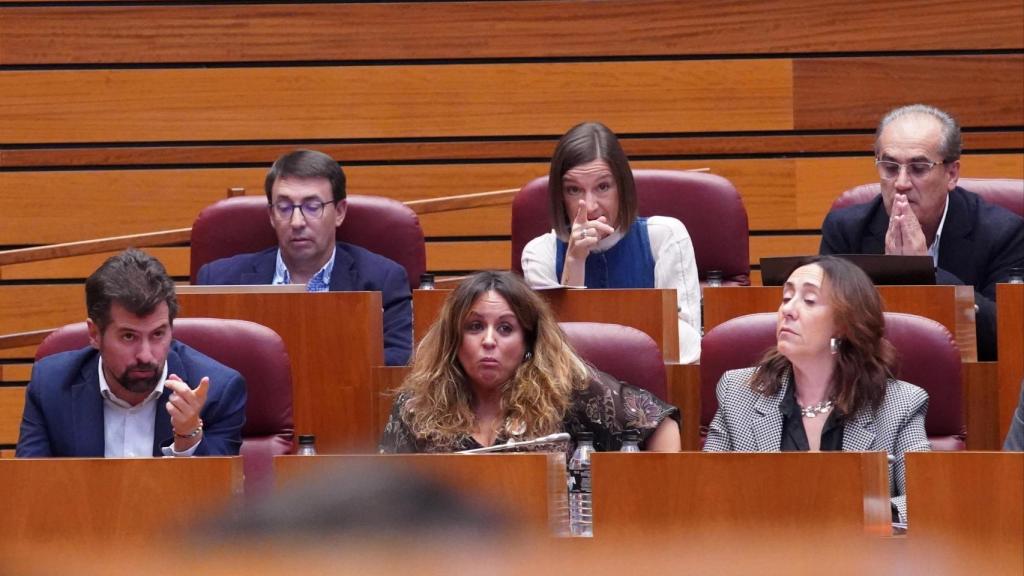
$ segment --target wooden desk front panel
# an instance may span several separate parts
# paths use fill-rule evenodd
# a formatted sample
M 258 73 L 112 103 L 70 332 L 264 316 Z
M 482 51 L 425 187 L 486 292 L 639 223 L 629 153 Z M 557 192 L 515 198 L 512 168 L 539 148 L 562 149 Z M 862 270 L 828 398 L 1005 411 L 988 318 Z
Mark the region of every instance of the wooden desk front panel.
M 4 512 L 0 516 L 0 533 L 7 540 L 23 544 L 50 544 L 123 547 L 130 542 L 152 541 L 167 536 L 181 536 L 192 522 L 205 515 L 216 513 L 242 491 L 242 462 L 240 457 L 205 457 L 201 458 L 115 459 L 18 459 L 0 460 L 0 493 L 4 494 Z
M 913 554 L 923 559 L 928 557 L 943 574 L 1021 574 L 1024 569 L 1024 453 L 977 452 L 973 453 L 936 453 L 910 453 L 906 455 L 909 528 L 907 537 Z
M 1022 382 L 1024 378 L 1024 285 L 998 284 L 997 289 L 997 298 L 998 372 L 998 405 L 997 410 L 999 442 L 1006 437 L 1014 411 L 1019 401 Z
M 346 474 L 357 475 L 369 469 L 384 470 L 400 479 L 402 474 L 413 471 L 438 481 L 469 500 L 498 510 L 536 534 L 552 534 L 561 529 L 567 504 L 565 455 L 561 453 L 526 453 L 522 454 L 484 454 L 472 455 L 450 454 L 384 455 L 278 456 L 274 458 L 275 478 L 280 489 L 303 482 L 315 482 L 327 475 L 337 483 L 341 492 L 345 490 Z
M 371 382 L 373 366 L 383 365 L 382 308 L 380 292 L 270 293 L 182 293 L 178 295 L 182 316 L 200 316 L 244 319 L 262 324 L 276 331 L 284 340 L 292 365 L 294 419 L 296 434 L 315 434 L 322 451 L 372 451 L 376 445 L 376 399 Z
M 593 455 L 594 538 L 610 543 L 629 537 L 654 541 L 675 535 L 702 533 L 749 533 L 765 531 L 777 534 L 787 531 L 798 534 L 808 526 L 814 526 L 816 537 L 859 537 L 866 533 L 882 535 L 889 533 L 891 517 L 885 453 L 707 453 L 686 452 L 674 454 L 642 453 L 638 454 L 600 453 Z
M 658 345 L 666 362 L 677 362 L 679 357 L 678 321 L 675 291 L 664 289 L 559 289 L 540 291 L 541 295 L 547 299 L 559 321 L 579 321 L 613 323 L 634 327 L 649 335 Z M 414 310 L 414 341 L 419 342 L 436 319 L 449 290 L 415 290 L 413 294 Z

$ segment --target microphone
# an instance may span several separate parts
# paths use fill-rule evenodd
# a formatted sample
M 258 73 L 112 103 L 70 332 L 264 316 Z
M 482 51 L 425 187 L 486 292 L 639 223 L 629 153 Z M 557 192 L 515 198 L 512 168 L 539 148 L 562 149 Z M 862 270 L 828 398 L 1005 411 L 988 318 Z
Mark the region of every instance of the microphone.
M 517 441 L 509 440 L 508 443 L 457 452 L 459 454 L 474 454 L 498 452 L 536 445 L 553 443 L 566 442 L 570 440 L 570 435 L 564 432 L 560 432 L 529 440 Z

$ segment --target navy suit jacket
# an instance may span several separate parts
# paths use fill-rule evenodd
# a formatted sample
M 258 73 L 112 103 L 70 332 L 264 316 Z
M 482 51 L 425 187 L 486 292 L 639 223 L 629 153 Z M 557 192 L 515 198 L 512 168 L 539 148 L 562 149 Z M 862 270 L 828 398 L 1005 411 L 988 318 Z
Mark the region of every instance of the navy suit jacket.
M 973 285 L 975 292 L 979 360 L 994 360 L 996 356 L 995 291 L 997 282 L 1007 282 L 1010 268 L 1024 266 L 1024 219 L 999 206 L 987 202 L 977 195 L 958 187 L 949 193 L 949 205 L 940 240 L 938 269 L 936 276 L 938 284 Z M 880 195 L 869 202 L 833 211 L 828 214 L 822 226 L 821 254 L 884 254 L 885 239 L 889 218 Z
M 335 259 L 330 281 L 330 291 L 378 291 L 382 293 L 385 364 L 391 366 L 402 366 L 408 363 L 412 350 L 412 297 L 405 269 L 394 261 L 354 245 L 338 242 L 336 246 Z M 276 264 L 277 246 L 260 252 L 238 255 L 214 261 L 202 266 L 197 275 L 197 285 L 251 285 L 270 284 L 273 280 Z
M 27 390 L 16 457 L 104 457 L 104 424 L 103 399 L 100 392 L 98 369 L 99 352 L 91 347 L 47 356 L 35 363 Z M 207 400 L 200 413 L 204 426 L 203 437 L 193 455 L 238 455 L 241 444 L 241 430 L 245 420 L 246 389 L 244 380 L 238 372 L 177 341 L 173 341 L 167 359 L 168 374 L 175 374 L 194 388 L 204 376 L 210 378 Z M 169 414 L 164 407 L 171 392 L 166 386 L 156 408 L 153 456 L 162 456 L 161 447 L 172 445 L 173 437 Z

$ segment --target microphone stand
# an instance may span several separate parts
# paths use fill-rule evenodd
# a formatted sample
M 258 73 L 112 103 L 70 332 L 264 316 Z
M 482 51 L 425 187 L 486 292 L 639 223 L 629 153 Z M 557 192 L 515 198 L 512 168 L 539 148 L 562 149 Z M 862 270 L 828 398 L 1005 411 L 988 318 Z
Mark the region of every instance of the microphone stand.
M 567 442 L 570 440 L 570 434 L 563 432 L 528 440 L 518 441 L 510 441 L 506 443 L 492 446 L 461 451 L 457 454 L 475 454 L 499 452 L 537 445 L 554 443 Z

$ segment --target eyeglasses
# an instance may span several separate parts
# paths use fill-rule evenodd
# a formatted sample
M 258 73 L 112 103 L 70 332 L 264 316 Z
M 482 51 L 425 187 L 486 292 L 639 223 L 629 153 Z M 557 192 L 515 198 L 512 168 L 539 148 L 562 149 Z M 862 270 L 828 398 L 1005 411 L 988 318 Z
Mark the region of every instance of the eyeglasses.
M 906 168 L 908 177 L 912 179 L 920 179 L 926 176 L 935 166 L 946 164 L 946 161 L 935 162 L 925 161 L 910 162 L 905 164 L 898 163 L 893 161 L 881 160 L 876 159 L 875 164 L 877 168 L 880 178 L 884 180 L 893 180 L 898 178 L 902 169 Z
M 323 214 L 325 205 L 334 205 L 333 201 L 329 202 L 313 199 L 307 199 L 298 204 L 294 204 L 283 200 L 269 205 L 274 216 L 281 220 L 291 220 L 294 214 L 295 209 L 300 209 L 302 214 L 305 218 L 316 219 L 320 218 Z

